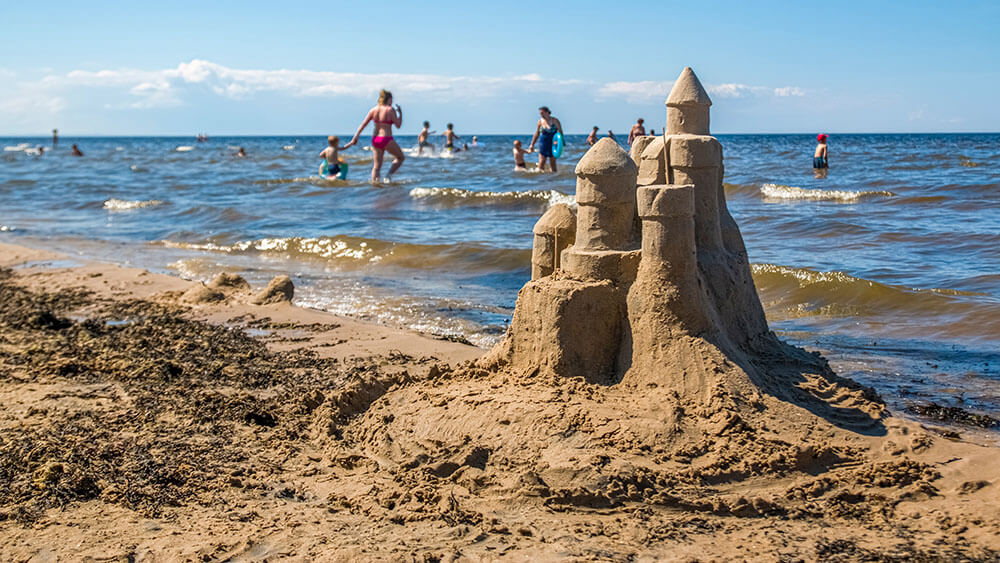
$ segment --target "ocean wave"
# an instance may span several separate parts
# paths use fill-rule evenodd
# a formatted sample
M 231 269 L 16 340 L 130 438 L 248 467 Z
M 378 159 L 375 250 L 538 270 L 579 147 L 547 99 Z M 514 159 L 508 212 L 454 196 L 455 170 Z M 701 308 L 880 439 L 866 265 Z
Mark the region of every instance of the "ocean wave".
M 0 224 L 0 232 L 6 232 L 15 231 L 17 227 Z
M 559 203 L 575 205 L 575 196 L 554 190 L 531 190 L 518 192 L 514 191 L 508 192 L 476 191 L 457 188 L 448 188 L 436 187 L 434 188 L 414 188 L 409 193 L 412 198 L 446 205 L 485 204 L 502 205 L 531 203 L 542 204 L 549 206 Z
M 353 269 L 378 265 L 433 271 L 514 271 L 529 267 L 531 250 L 491 247 L 474 243 L 463 243 L 443 245 L 430 245 L 395 242 L 348 236 L 327 237 L 301 237 L 269 238 L 241 241 L 230 244 L 222 244 L 214 242 L 188 242 L 158 241 L 162 245 L 172 248 L 239 254 L 255 254 L 280 257 L 295 260 L 320 260 L 343 269 Z
M 130 210 L 134 209 L 159 206 L 165 204 L 166 202 L 159 200 L 122 200 L 113 198 L 105 201 L 103 204 L 104 209 L 115 211 Z
M 894 325 L 902 331 L 902 325 L 919 326 L 917 332 L 924 336 L 936 333 L 944 336 L 992 340 L 1000 339 L 1000 303 L 986 294 L 943 288 L 915 288 L 886 284 L 836 271 L 820 271 L 769 264 L 751 264 L 753 276 L 769 318 L 834 317 L 873 321 L 890 328 Z
M 768 199 L 829 201 L 847 203 L 853 203 L 865 199 L 889 197 L 896 196 L 893 192 L 881 190 L 873 191 L 834 190 L 814 189 L 807 189 L 770 183 L 761 185 L 760 190 L 761 195 Z

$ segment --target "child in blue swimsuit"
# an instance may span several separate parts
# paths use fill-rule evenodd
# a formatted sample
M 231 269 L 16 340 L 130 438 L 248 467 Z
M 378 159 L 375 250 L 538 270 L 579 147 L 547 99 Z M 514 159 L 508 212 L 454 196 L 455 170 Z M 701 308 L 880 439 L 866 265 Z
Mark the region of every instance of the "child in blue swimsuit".
M 813 167 L 815 169 L 824 169 L 828 168 L 827 151 L 827 142 L 828 136 L 825 134 L 819 134 L 817 137 L 818 143 L 814 152 Z

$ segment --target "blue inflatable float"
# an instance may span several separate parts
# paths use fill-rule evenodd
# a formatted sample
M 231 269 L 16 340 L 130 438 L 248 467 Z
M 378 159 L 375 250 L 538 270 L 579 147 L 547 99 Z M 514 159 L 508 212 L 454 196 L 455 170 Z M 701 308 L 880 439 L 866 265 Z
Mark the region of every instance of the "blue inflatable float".
M 324 160 L 319 167 L 319 175 L 326 179 L 332 179 L 334 178 L 342 180 L 346 179 L 348 171 L 348 163 L 341 161 L 339 164 L 339 172 L 335 175 L 330 173 L 329 164 L 328 162 Z
M 552 154 L 554 158 L 560 158 L 563 152 L 564 144 L 563 134 L 560 132 L 556 132 L 554 138 L 554 144 Z

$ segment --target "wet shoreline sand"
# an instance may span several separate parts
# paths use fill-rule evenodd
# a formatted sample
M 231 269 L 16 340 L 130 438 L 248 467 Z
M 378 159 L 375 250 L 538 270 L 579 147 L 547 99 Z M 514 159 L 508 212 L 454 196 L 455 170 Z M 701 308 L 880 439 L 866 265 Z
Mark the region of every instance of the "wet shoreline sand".
M 716 483 L 647 484 L 657 495 L 623 494 L 619 502 L 560 491 L 547 473 L 548 485 L 480 450 L 445 452 L 426 444 L 429 455 L 400 466 L 359 446 L 360 430 L 392 426 L 393 413 L 407 417 L 406 407 L 385 402 L 392 389 L 461 390 L 462 396 L 439 408 L 503 423 L 498 412 L 476 412 L 476 396 L 490 395 L 516 408 L 542 413 L 572 406 L 568 393 L 597 398 L 604 391 L 571 381 L 563 391 L 549 383 L 485 378 L 460 367 L 483 350 L 285 304 L 250 306 L 246 289 L 224 289 L 225 301 L 191 305 L 180 298 L 199 283 L 96 262 L 68 267 L 63 255 L 2 244 L 0 371 L 5 408 L 0 427 L 0 473 L 8 490 L 0 499 L 0 556 L 9 561 L 43 557 L 175 560 L 244 558 L 432 560 L 553 559 L 717 558 L 858 560 L 945 559 L 995 560 L 1000 553 L 997 448 L 976 446 L 891 416 L 884 419 L 885 434 L 841 436 L 841 431 L 816 427 L 811 438 L 829 433 L 829 451 L 789 464 L 775 462 L 774 471 Z M 624 420 L 614 436 L 641 431 Z M 578 429 L 581 434 L 609 436 L 606 431 Z M 775 427 L 773 439 L 790 439 Z M 844 455 L 842 463 L 819 458 Z

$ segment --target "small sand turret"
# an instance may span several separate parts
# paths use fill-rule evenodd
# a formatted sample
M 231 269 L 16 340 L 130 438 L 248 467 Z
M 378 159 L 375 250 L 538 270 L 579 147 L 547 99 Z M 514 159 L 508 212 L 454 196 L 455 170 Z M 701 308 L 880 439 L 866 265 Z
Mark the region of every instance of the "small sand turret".
M 539 220 L 533 228 L 534 240 L 532 256 L 532 279 L 536 279 L 550 275 L 556 270 L 560 268 L 560 255 L 563 250 L 574 243 L 577 225 L 576 214 L 565 204 L 555 204 Z

